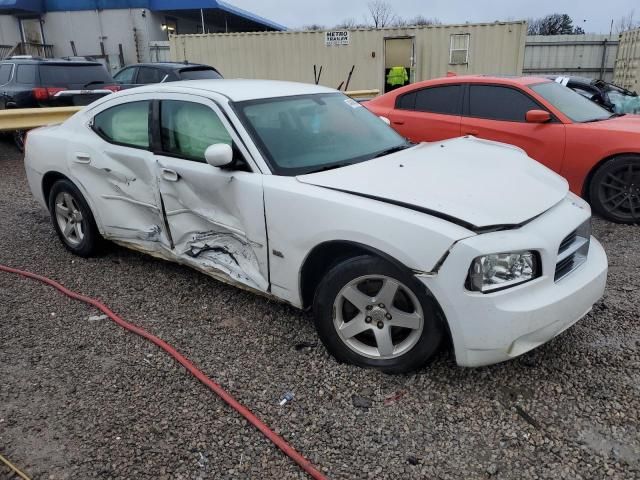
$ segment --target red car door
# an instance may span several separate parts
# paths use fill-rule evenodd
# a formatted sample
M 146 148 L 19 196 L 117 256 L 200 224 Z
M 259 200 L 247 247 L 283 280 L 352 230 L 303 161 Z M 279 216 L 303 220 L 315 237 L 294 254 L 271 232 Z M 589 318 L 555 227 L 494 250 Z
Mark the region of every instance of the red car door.
M 461 135 L 472 135 L 482 138 L 515 145 L 526 151 L 528 155 L 556 172 L 561 172 L 565 149 L 565 125 L 551 115 L 551 120 L 545 123 L 531 123 L 526 121 L 526 112 L 530 110 L 547 110 L 530 96 L 513 86 L 478 84 L 469 84 L 467 98 L 461 123 Z
M 396 100 L 395 108 L 389 112 L 388 116 L 392 127 L 402 135 L 410 140 L 415 142 L 428 141 L 434 141 L 461 136 L 461 122 L 462 100 L 464 85 L 453 84 L 444 86 L 429 87 L 410 91 L 399 96 Z

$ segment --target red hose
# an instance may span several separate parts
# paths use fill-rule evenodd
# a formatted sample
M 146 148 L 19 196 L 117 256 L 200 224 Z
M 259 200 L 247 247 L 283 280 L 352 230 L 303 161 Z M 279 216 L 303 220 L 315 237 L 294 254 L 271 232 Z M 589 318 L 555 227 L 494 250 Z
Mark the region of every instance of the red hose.
M 208 377 L 187 359 L 166 342 L 141 328 L 122 319 L 105 305 L 97 300 L 77 293 L 66 288 L 52 279 L 29 272 L 16 269 L 0 264 L 0 271 L 17 274 L 52 286 L 71 298 L 87 303 L 100 310 L 118 325 L 150 341 L 158 346 L 180 363 L 196 378 L 219 396 L 230 406 L 242 415 L 246 420 L 257 428 L 266 437 L 295 462 L 307 473 L 313 478 L 319 480 L 328 480 L 325 476 L 313 466 L 311 462 L 299 453 L 280 436 L 272 430 L 256 416 L 227 392 L 217 383 Z

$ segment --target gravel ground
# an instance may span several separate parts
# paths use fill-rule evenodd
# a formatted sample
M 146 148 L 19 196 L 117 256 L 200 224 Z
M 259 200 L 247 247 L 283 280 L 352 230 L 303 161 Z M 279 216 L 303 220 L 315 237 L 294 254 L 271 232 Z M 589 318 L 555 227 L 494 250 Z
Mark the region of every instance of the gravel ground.
M 47 275 L 79 292 L 100 298 L 120 315 L 169 341 L 270 425 L 332 478 L 478 478 L 621 479 L 640 478 L 640 326 L 639 229 L 594 220 L 595 235 L 604 243 L 610 262 L 609 286 L 604 298 L 586 318 L 553 341 L 513 361 L 487 368 L 463 369 L 456 366 L 451 355 L 444 353 L 429 367 L 412 375 L 394 376 L 337 364 L 317 341 L 309 316 L 296 310 L 225 285 L 189 269 L 113 246 L 103 257 L 85 260 L 70 255 L 57 240 L 47 214 L 30 196 L 20 158 L 8 143 L 0 143 L 0 263 Z M 232 410 L 152 345 L 103 319 L 92 319 L 100 313 L 37 283 L 0 272 L 0 452 L 35 479 L 98 479 L 305 478 L 299 469 Z M 280 396 L 290 389 L 296 398 L 284 407 L 277 406 Z M 0 465 L 0 478 L 8 478 L 8 471 Z

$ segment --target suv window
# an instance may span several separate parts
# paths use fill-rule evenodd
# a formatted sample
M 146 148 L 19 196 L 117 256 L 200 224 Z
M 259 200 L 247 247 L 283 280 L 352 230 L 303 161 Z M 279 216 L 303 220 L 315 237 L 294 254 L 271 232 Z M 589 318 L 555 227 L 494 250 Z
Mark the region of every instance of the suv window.
M 1 64 L 0 67 L 0 85 L 4 85 L 4 84 L 8 83 L 11 77 L 13 66 L 12 64 Z
M 150 144 L 148 122 L 150 101 L 138 101 L 115 106 L 99 113 L 94 117 L 93 128 L 96 132 L 106 140 L 113 143 L 140 148 L 148 148 Z
M 529 97 L 513 88 L 491 85 L 470 85 L 469 112 L 469 116 L 495 120 L 526 122 L 526 112 L 533 109 L 542 109 L 539 105 Z
M 220 143 L 232 144 L 232 138 L 218 116 L 212 109 L 205 105 L 197 103 L 182 101 L 167 100 L 161 102 L 161 127 L 162 151 L 188 159 L 205 162 L 204 152 L 210 145 Z
M 162 70 L 156 68 L 148 67 L 139 67 L 136 83 L 139 84 L 150 84 L 157 83 L 161 82 L 165 74 Z
M 136 68 L 134 67 L 129 67 L 119 72 L 114 76 L 114 80 L 120 83 L 125 84 L 129 84 L 133 83 L 133 79 L 135 74 Z
M 433 87 L 427 88 L 406 94 L 398 99 L 397 108 L 402 109 L 444 114 L 456 115 L 460 115 L 460 100 L 462 92 L 462 85 L 446 85 L 448 86 Z
M 23 64 L 17 66 L 16 81 L 17 83 L 28 84 L 36 84 L 36 65 L 30 64 Z
M 39 68 L 41 82 L 43 86 L 69 87 L 82 88 L 86 86 L 100 86 L 101 83 L 112 83 L 112 79 L 105 67 L 100 64 L 71 64 L 67 65 L 51 64 L 41 64 Z

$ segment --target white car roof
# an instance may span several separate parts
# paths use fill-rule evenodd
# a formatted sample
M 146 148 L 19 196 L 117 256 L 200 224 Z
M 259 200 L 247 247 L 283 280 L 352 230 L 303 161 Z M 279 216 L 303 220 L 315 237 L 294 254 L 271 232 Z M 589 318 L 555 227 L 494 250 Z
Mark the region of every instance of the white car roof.
M 203 92 L 214 92 L 225 96 L 234 101 L 241 101 L 268 98 L 323 93 L 333 93 L 337 91 L 326 87 L 303 83 L 269 80 L 235 79 L 215 79 L 213 80 L 192 80 L 149 85 L 125 91 L 133 93 L 156 92 L 192 92 L 196 90 Z

